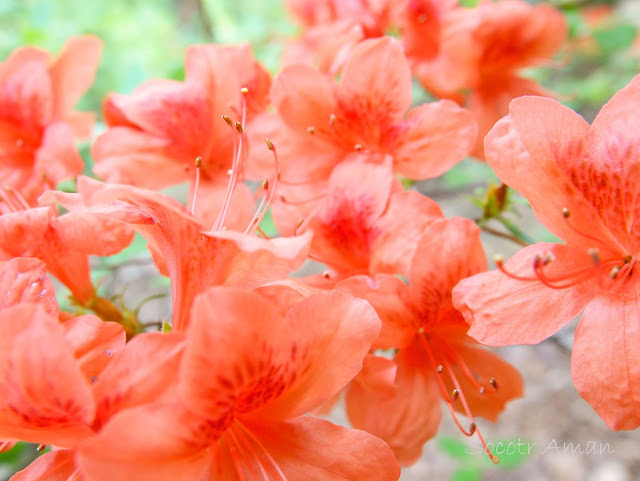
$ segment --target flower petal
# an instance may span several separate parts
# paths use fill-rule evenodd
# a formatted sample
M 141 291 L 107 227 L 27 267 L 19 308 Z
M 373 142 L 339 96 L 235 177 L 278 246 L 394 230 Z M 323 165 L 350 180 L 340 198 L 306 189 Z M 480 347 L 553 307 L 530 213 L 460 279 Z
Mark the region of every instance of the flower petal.
M 611 293 L 596 297 L 586 308 L 575 334 L 571 364 L 572 378 L 579 393 L 594 409 L 612 430 L 636 429 L 640 424 L 640 351 L 636 348 L 640 342 L 640 313 L 638 309 L 639 301 L 637 280 L 631 280 L 633 284 L 629 290 L 618 295 Z
M 185 345 L 184 336 L 179 333 L 164 334 L 160 333 L 145 333 L 135 337 L 120 351 L 103 352 L 103 356 L 113 358 L 99 376 L 93 386 L 93 392 L 97 403 L 95 425 L 99 427 L 115 414 L 120 411 L 167 398 L 173 400 L 176 395 L 176 388 L 179 368 Z
M 295 305 L 287 314 L 284 322 L 294 341 L 290 349 L 291 363 L 295 368 L 295 379 L 280 396 L 251 414 L 253 419 L 271 419 L 282 420 L 305 414 L 320 406 L 347 385 L 362 368 L 363 359 L 380 331 L 380 319 L 368 302 L 336 291 L 331 291 L 312 295 Z
M 22 302 L 30 302 L 40 304 L 48 314 L 57 318 L 60 310 L 56 297 L 54 285 L 45 274 L 45 266 L 40 260 L 33 258 L 14 258 L 5 263 L 0 262 L 0 310 Z
M 519 280 L 511 278 L 498 269 L 462 280 L 453 290 L 453 306 L 461 312 L 470 324 L 469 335 L 481 342 L 489 345 L 534 344 L 540 342 L 556 332 L 564 325 L 579 314 L 595 295 L 599 286 L 587 282 L 565 289 L 552 289 L 538 280 Z M 579 249 L 560 244 L 538 243 L 521 250 L 505 263 L 504 267 L 509 272 L 517 276 L 532 277 L 534 273 L 532 265 L 536 254 L 545 255 L 551 252 L 555 258 L 545 269 L 545 274 L 550 277 L 567 275 L 566 272 L 574 272 L 578 269 L 593 266 L 590 256 Z
M 73 356 L 69 341 L 64 337 L 63 330 L 56 319 L 50 316 L 37 304 L 22 303 L 0 311 L 0 438 L 19 439 L 31 442 L 52 444 L 65 447 L 71 447 L 90 434 L 89 424 L 94 420 L 95 404 L 90 387 Z
M 311 246 L 311 256 L 344 273 L 359 272 L 367 272 L 372 246 L 380 232 L 377 223 L 387 206 L 391 192 L 393 177 L 390 164 L 380 165 L 370 165 L 358 162 L 340 163 L 333 171 L 329 181 L 329 190 L 326 200 L 307 224 L 307 229 L 314 233 Z
M 265 450 L 289 481 L 382 481 L 397 480 L 400 475 L 400 470 L 389 448 L 384 442 L 369 434 L 362 431 L 337 426 L 327 421 L 311 417 L 303 417 L 269 426 L 250 428 Z
M 448 100 L 442 100 L 437 102 L 424 104 L 409 111 L 406 123 L 406 131 L 399 137 L 397 146 L 394 152 L 394 170 L 405 177 L 412 179 L 425 179 L 437 177 L 447 171 L 470 153 L 476 139 L 477 131 L 477 125 L 471 112 L 458 106 L 455 102 Z
M 85 315 L 70 319 L 62 323 L 66 338 L 71 344 L 74 355 L 87 379 L 96 378 L 109 363 L 111 354 L 107 355 L 104 353 L 115 353 L 123 349 L 126 341 L 126 335 L 122 326 L 113 322 L 105 322 L 93 315 Z
M 415 318 L 414 312 L 408 307 L 409 301 L 409 288 L 404 282 L 394 275 L 384 274 L 377 274 L 375 279 L 362 275 L 352 276 L 338 283 L 336 289 L 350 294 L 356 297 L 367 300 L 374 308 L 381 319 L 382 327 L 379 335 L 374 344 L 375 348 L 389 349 L 406 347 L 411 341 L 415 334 L 415 328 L 413 322 Z
M 153 189 L 157 189 L 191 179 L 185 174 L 185 166 L 170 155 L 170 140 L 150 135 L 145 132 L 127 127 L 116 126 L 108 129 L 97 138 L 91 147 L 91 154 L 95 161 L 93 171 L 108 182 L 117 183 L 123 183 Z
M 399 350 L 396 356 L 397 370 L 395 384 L 397 389 L 392 394 L 386 389 L 373 389 L 358 382 L 358 378 L 350 386 L 347 392 L 346 403 L 348 416 L 354 427 L 364 430 L 384 440 L 389 444 L 401 465 L 412 465 L 421 455 L 423 444 L 437 433 L 441 417 L 441 395 L 434 374 L 427 367 L 429 362 L 424 353 L 415 343 L 407 348 Z
M 452 310 L 451 293 L 456 284 L 463 279 L 486 270 L 488 265 L 480 237 L 480 230 L 474 222 L 460 217 L 455 217 L 450 220 L 443 219 L 435 221 L 428 226 L 419 242 L 412 260 L 409 282 L 410 301 L 416 311 L 422 313 L 424 318 L 445 318 Z
M 50 69 L 54 100 L 54 112 L 58 119 L 64 119 L 71 111 L 73 107 L 94 81 L 96 72 L 100 61 L 100 56 L 103 44 L 98 37 L 87 35 L 69 39 L 56 59 Z M 86 136 L 91 132 L 85 132 Z
M 633 252 L 640 239 L 637 228 L 640 211 L 640 166 L 637 161 L 640 154 L 640 137 L 637 132 L 640 122 L 633 107 L 640 98 L 640 75 L 632 80 L 630 84 L 620 91 L 603 107 L 593 123 L 588 139 L 588 158 L 585 164 L 573 167 L 571 174 L 579 179 L 579 188 L 583 194 L 597 210 L 598 216 L 626 246 L 629 252 Z
M 192 308 L 190 328 L 187 335 L 189 340 L 182 363 L 180 392 L 187 406 L 196 413 L 208 419 L 223 419 L 232 411 L 241 413 L 250 411 L 279 395 L 290 383 L 295 374 L 295 367 L 288 363 L 293 341 L 292 332 L 286 329 L 281 312 L 265 298 L 256 293 L 237 289 L 216 287 L 208 290 L 196 298 Z
M 376 118 L 378 122 L 391 122 L 400 120 L 411 105 L 411 73 L 409 64 L 403 53 L 401 42 L 391 37 L 385 36 L 380 38 L 364 40 L 353 48 L 341 74 L 340 83 L 341 87 L 340 96 L 347 108 L 360 108 L 365 110 L 359 116 Z
M 398 192 L 391 195 L 387 210 L 378 223 L 379 236 L 375 239 L 372 249 L 371 260 L 369 269 L 371 273 L 383 273 L 409 275 L 410 263 L 418 241 L 422 235 L 426 227 L 435 220 L 443 218 L 442 211 L 437 203 L 425 196 L 414 191 Z
M 570 244 L 587 248 L 598 247 L 604 252 L 611 251 L 610 245 L 620 250 L 624 250 L 599 219 L 593 207 L 587 203 L 565 172 L 578 166 L 584 153 L 589 126 L 579 115 L 552 99 L 536 97 L 522 97 L 511 102 L 509 115 L 497 123 L 485 139 L 485 153 L 488 162 L 502 181 L 516 190 L 529 200 L 538 219 L 553 233 Z M 564 218 L 563 208 L 570 208 L 570 219 Z
M 208 438 L 206 434 L 208 427 L 205 421 L 186 410 L 180 404 L 155 404 L 122 411 L 100 430 L 99 434 L 84 442 L 78 449 L 76 460 L 81 472 L 89 479 L 98 479 L 102 481 L 120 481 L 124 480 L 149 481 L 196 481 L 210 459 L 205 449 Z
M 48 54 L 38 49 L 28 47 L 14 51 L 2 65 L 2 71 L 0 75 L 0 82 L 2 86 L 0 93 L 0 109 L 9 114 L 5 119 L 10 119 L 14 123 L 20 124 L 29 135 L 37 134 L 38 129 L 52 121 L 53 113 L 53 96 L 51 80 L 48 69 Z
M 309 135 L 306 131 L 307 127 L 314 127 L 316 136 L 320 135 L 324 138 L 332 138 L 329 122 L 331 114 L 335 115 L 338 107 L 335 98 L 335 92 L 336 86 L 333 80 L 328 76 L 320 73 L 309 67 L 297 65 L 284 68 L 275 78 L 271 90 L 270 97 L 275 108 L 284 121 L 291 129 L 295 129 L 298 133 Z
M 40 148 L 36 151 L 34 169 L 41 175 L 45 176 L 46 182 L 53 186 L 57 185 L 60 181 L 69 179 L 75 177 L 83 172 L 84 162 L 75 146 L 71 129 L 67 124 L 60 122 L 49 124 L 45 129 Z

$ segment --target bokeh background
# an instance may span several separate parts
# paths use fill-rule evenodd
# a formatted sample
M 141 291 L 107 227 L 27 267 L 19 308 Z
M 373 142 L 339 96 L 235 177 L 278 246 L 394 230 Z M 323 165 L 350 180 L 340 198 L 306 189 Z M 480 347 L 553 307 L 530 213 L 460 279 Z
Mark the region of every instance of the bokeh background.
M 108 92 L 129 93 L 142 82 L 155 77 L 183 79 L 182 57 L 188 44 L 250 42 L 258 59 L 274 74 L 278 69 L 278 56 L 285 42 L 298 33 L 280 0 L 117 0 L 89 2 L 85 0 L 0 0 L 0 61 L 19 45 L 35 45 L 57 53 L 68 37 L 88 33 L 100 36 L 105 45 L 96 83 L 80 102 L 79 109 L 100 112 L 102 100 Z M 498 350 L 503 356 L 521 370 L 526 384 L 525 398 L 512 402 L 496 425 L 481 421 L 480 427 L 487 441 L 506 449 L 497 468 L 479 451 L 475 440 L 463 437 L 446 414 L 438 438 L 426 444 L 422 461 L 403 471 L 402 480 L 471 481 L 485 480 L 568 481 L 640 481 L 640 432 L 612 432 L 577 394 L 571 382 L 569 364 L 574 323 L 538 346 L 517 346 Z M 552 65 L 529 72 L 590 122 L 603 104 L 640 72 L 640 0 L 605 1 L 552 1 L 567 17 L 570 27 L 570 38 Z M 94 259 L 94 273 L 103 287 L 112 294 L 122 295 L 127 305 L 137 306 L 150 291 L 160 298 L 146 302 L 140 316 L 153 323 L 169 316 L 168 281 L 159 279 L 140 239 L 129 250 L 113 259 Z M 487 166 L 467 159 L 442 177 L 413 186 L 441 203 L 447 216 L 461 215 L 474 219 L 480 218 L 487 188 L 497 180 Z M 497 230 L 519 232 L 536 241 L 553 239 L 539 224 L 524 201 L 516 198 L 505 222 L 488 225 Z M 33 445 L 19 444 L 12 452 L 0 454 L 0 480 L 5 480 L 39 454 Z M 483 233 L 487 254 L 513 254 L 519 246 L 494 235 Z M 430 97 L 416 85 L 414 98 L 417 104 Z M 86 144 L 82 150 L 88 166 L 92 164 Z M 338 413 L 331 418 L 338 422 L 346 422 Z M 98 122 L 96 132 L 104 127 Z M 473 5 L 474 0 L 460 2 Z

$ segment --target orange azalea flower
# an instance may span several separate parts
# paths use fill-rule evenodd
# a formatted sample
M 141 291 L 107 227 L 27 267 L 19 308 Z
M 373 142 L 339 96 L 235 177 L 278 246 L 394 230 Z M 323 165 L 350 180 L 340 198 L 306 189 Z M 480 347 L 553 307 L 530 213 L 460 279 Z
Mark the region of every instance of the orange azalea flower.
M 520 75 L 522 69 L 542 64 L 550 59 L 565 41 L 567 34 L 567 24 L 562 14 L 546 4 L 532 6 L 522 0 L 507 0 L 496 2 L 484 2 L 476 9 L 457 9 L 443 19 L 444 25 L 440 41 L 440 52 L 438 58 L 425 61 L 414 59 L 414 71 L 424 86 L 439 97 L 451 98 L 465 104 L 473 113 L 479 127 L 479 133 L 473 155 L 484 159 L 482 139 L 498 119 L 507 114 L 509 102 L 514 98 L 524 95 L 549 95 L 546 91 L 535 82 Z
M 160 272 L 171 277 L 173 304 L 172 328 L 176 330 L 186 330 L 189 318 L 188 314 L 195 296 L 213 285 L 241 285 L 249 289 L 280 278 L 301 266 L 307 256 L 311 235 L 306 235 L 290 238 L 265 239 L 228 230 L 205 232 L 205 227 L 179 203 L 170 197 L 148 190 L 122 185 L 101 183 L 86 177 L 79 177 L 78 182 L 78 194 L 68 194 L 50 191 L 45 199 L 50 202 L 59 202 L 70 211 L 93 209 L 100 215 L 129 224 L 145 237 Z
M 0 329 L 2 333 L 0 359 L 0 437 L 53 445 L 57 448 L 40 458 L 12 478 L 27 481 L 43 481 L 51 479 L 78 480 L 83 479 L 75 463 L 75 453 L 78 446 L 93 436 L 112 415 L 120 411 L 154 401 L 174 398 L 179 364 L 184 346 L 184 337 L 177 333 L 169 334 L 151 333 L 138 336 L 125 346 L 124 330 L 116 324 L 99 321 L 93 316 L 85 316 L 60 324 L 35 304 L 22 303 L 0 312 Z
M 439 176 L 464 157 L 469 151 L 475 140 L 476 127 L 469 113 L 450 101 L 424 104 L 409 110 L 411 103 L 411 72 L 399 42 L 389 37 L 363 41 L 352 50 L 342 71 L 339 84 L 329 76 L 305 66 L 286 67 L 275 79 L 270 95 L 279 116 L 272 118 L 271 131 L 279 149 L 281 165 L 280 202 L 274 202 L 274 211 L 282 203 L 299 204 L 313 202 L 318 192 L 323 190 L 333 168 L 356 152 L 368 156 L 371 163 L 378 163 L 390 155 L 394 172 L 415 180 Z
M 357 274 L 373 275 L 383 273 L 408 275 L 411 255 L 426 226 L 443 216 L 439 206 L 432 200 L 416 192 L 404 192 L 393 176 L 390 163 L 375 165 L 355 161 L 342 163 L 334 169 L 329 180 L 328 193 L 316 210 L 300 227 L 301 231 L 313 231 L 310 257 L 327 265 L 332 270 L 324 274 L 325 284 L 333 285 L 338 279 Z
M 92 393 L 89 379 L 84 376 L 77 362 L 56 318 L 49 316 L 38 304 L 20 303 L 0 311 L 0 391 L 0 438 L 24 440 L 29 442 L 48 443 L 69 448 L 91 434 L 90 426 L 95 412 L 95 403 Z
M 295 65 L 306 65 L 310 67 L 316 67 L 320 72 L 332 75 L 338 74 L 342 69 L 351 49 L 359 42 L 365 38 L 362 26 L 348 21 L 343 21 L 315 27 L 306 32 L 304 36 L 299 39 L 287 43 L 282 54 L 281 60 L 282 66 Z
M 0 177 L 4 186 L 9 186 L 17 190 L 32 206 L 39 194 L 63 180 L 71 178 L 81 173 L 83 169 L 83 162 L 74 145 L 73 136 L 89 136 L 93 122 L 93 114 L 73 111 L 73 106 L 92 83 L 99 62 L 102 43 L 97 37 L 83 36 L 69 40 L 57 58 L 52 61 L 48 52 L 32 47 L 16 49 L 0 66 Z
M 507 401 L 522 395 L 522 380 L 515 369 L 466 335 L 468 327 L 461 313 L 454 309 L 451 298 L 451 290 L 461 279 L 486 270 L 486 260 L 480 239 L 480 231 L 474 223 L 466 219 L 437 220 L 428 226 L 413 255 L 408 286 L 394 275 L 380 274 L 373 279 L 365 276 L 356 276 L 339 283 L 337 287 L 369 301 L 383 320 L 383 328 L 373 347 L 399 349 L 393 360 L 374 358 L 347 391 L 347 411 L 352 424 L 373 434 L 388 442 L 400 463 L 406 465 L 414 463 L 420 456 L 423 443 L 437 434 L 441 414 L 439 400 L 443 398 L 460 430 L 468 436 L 475 434 L 484 442 L 475 422 L 475 414 L 495 421 Z M 459 422 L 456 411 L 467 415 L 471 424 L 468 430 Z
M 58 216 L 54 206 L 29 208 L 25 201 L 14 192 L 0 188 L 0 193 L 9 212 L 0 216 L 0 259 L 9 259 L 13 257 L 36 257 L 44 262 L 48 270 L 70 290 L 77 301 L 84 306 L 88 306 L 95 297 L 95 290 L 90 278 L 89 255 L 112 255 L 124 249 L 133 239 L 133 230 L 115 221 L 89 213 L 85 210 Z M 96 237 L 96 231 L 102 234 Z
M 199 157 L 201 179 L 197 190 L 201 200 L 196 206 L 196 214 L 206 225 L 211 225 L 224 202 L 232 161 L 238 155 L 243 162 L 248 154 L 247 138 L 243 131 L 255 116 L 266 107 L 270 81 L 269 73 L 255 61 L 248 46 L 231 46 L 203 45 L 188 48 L 185 57 L 186 81 L 182 82 L 167 80 L 153 80 L 142 85 L 129 95 L 111 94 L 104 103 L 104 115 L 109 128 L 96 141 L 92 147 L 92 154 L 96 162 L 94 171 L 109 182 L 124 183 L 147 188 L 157 189 L 187 181 L 193 183 L 195 177 L 193 167 L 195 159 Z M 245 226 L 252 217 L 253 201 L 249 188 L 241 184 L 236 192 L 232 213 L 228 220 L 229 227 Z M 224 123 L 222 115 L 241 123 L 240 132 Z M 246 95 L 240 91 L 247 88 Z
M 430 61 L 437 57 L 440 50 L 440 39 L 444 21 L 444 17 L 456 7 L 457 0 L 407 0 L 405 5 L 401 12 L 399 23 L 401 28 L 402 38 L 406 56 L 413 62 Z
M 341 22 L 361 25 L 367 38 L 383 36 L 391 21 L 395 2 L 387 0 L 287 0 L 286 5 L 293 16 L 303 27 L 308 28 Z
M 577 114 L 552 99 L 526 97 L 512 101 L 508 116 L 497 123 L 486 139 L 487 160 L 500 179 L 527 197 L 540 221 L 567 244 L 539 243 L 523 249 L 504 264 L 498 259 L 500 269 L 465 280 L 454 290 L 454 301 L 471 324 L 470 334 L 482 342 L 494 345 L 538 343 L 583 312 L 574 340 L 572 358 L 572 377 L 578 391 L 612 429 L 634 429 L 640 426 L 640 400 L 637 393 L 640 382 L 640 353 L 631 347 L 640 344 L 638 295 L 640 290 L 635 268 L 639 252 L 637 151 L 640 140 L 636 126 L 640 124 L 636 106 L 640 98 L 640 77 L 636 77 L 629 85 L 619 92 L 604 106 L 591 127 Z
M 316 479 L 393 480 L 399 478 L 399 469 L 387 445 L 369 434 L 336 426 L 326 421 L 303 415 L 322 403 L 342 388 L 360 369 L 362 361 L 379 329 L 379 320 L 368 303 L 337 292 L 313 295 L 296 304 L 285 313 L 259 294 L 228 288 L 212 288 L 198 297 L 193 306 L 191 326 L 181 369 L 180 397 L 170 403 L 162 403 L 123 412 L 112 419 L 97 436 L 80 449 L 79 466 L 87 478 L 114 479 L 238 480 L 249 479 L 299 480 Z
M 320 72 L 334 75 L 342 69 L 351 49 L 360 41 L 366 38 L 382 37 L 392 25 L 398 7 L 397 2 L 386 0 L 322 0 L 318 1 L 302 0 L 288 0 L 287 5 L 294 18 L 305 30 L 302 37 L 287 44 L 283 54 L 283 65 L 303 65 L 316 66 Z

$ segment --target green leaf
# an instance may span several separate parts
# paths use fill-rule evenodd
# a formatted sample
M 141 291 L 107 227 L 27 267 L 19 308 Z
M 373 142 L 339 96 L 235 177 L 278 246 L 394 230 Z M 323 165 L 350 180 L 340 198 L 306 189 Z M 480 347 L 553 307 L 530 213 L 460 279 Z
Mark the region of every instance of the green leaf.
M 594 37 L 603 51 L 606 53 L 611 53 L 615 51 L 625 50 L 630 47 L 636 35 L 637 30 L 633 25 L 627 24 L 622 24 L 620 25 L 609 26 L 597 30 L 592 33 Z
M 260 227 L 264 232 L 266 234 L 270 237 L 275 237 L 279 235 L 279 233 L 274 223 L 272 218 L 271 209 L 269 209 L 266 214 L 261 223 L 260 222 Z
M 462 460 L 463 459 L 468 459 L 470 455 L 469 452 L 469 446 L 461 440 L 451 437 L 439 437 L 436 441 L 438 448 L 446 455 L 454 459 Z
M 481 472 L 478 468 L 470 467 L 465 467 L 455 471 L 452 475 L 451 481 L 480 481 L 482 477 Z
M 473 184 L 486 184 L 489 182 L 499 182 L 497 177 L 488 164 L 467 158 L 457 164 L 451 169 L 444 174 L 441 178 L 447 188 L 458 188 Z

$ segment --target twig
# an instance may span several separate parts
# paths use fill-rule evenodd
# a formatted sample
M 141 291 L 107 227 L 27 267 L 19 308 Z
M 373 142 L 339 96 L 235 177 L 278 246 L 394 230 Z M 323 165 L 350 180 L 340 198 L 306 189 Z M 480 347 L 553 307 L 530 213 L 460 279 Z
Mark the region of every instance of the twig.
M 526 247 L 530 245 L 527 241 L 518 238 L 512 235 L 498 230 L 485 225 L 480 228 L 484 231 L 493 235 L 504 238 L 513 242 L 523 247 Z

